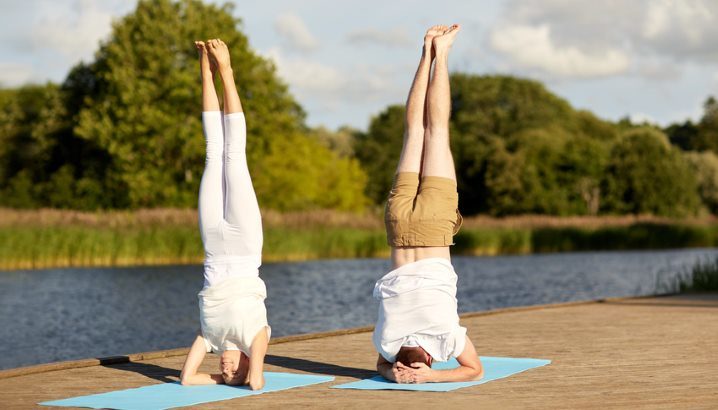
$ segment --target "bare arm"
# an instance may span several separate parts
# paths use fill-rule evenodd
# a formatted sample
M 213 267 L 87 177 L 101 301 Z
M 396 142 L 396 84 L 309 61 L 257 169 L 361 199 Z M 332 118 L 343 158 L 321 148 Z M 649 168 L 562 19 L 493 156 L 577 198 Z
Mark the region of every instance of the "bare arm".
M 263 374 L 263 369 L 264 361 L 268 347 L 269 338 L 267 332 L 267 328 L 262 328 L 255 337 L 251 346 L 248 377 L 247 379 L 249 385 L 252 390 L 258 390 L 264 387 L 265 382 Z
M 416 363 L 412 364 L 415 383 L 436 382 L 459 382 L 479 380 L 483 377 L 484 371 L 473 344 L 466 335 L 466 344 L 462 353 L 456 358 L 460 366 L 454 369 L 440 370 L 432 369 L 422 363 Z
M 381 376 L 390 381 L 397 382 L 394 372 L 393 364 L 385 359 L 382 355 L 378 355 L 377 365 L 377 371 Z
M 221 384 L 224 382 L 220 374 L 211 374 L 199 373 L 197 372 L 206 354 L 206 349 L 204 339 L 201 335 L 198 335 L 193 343 L 183 366 L 180 377 L 181 383 L 183 385 L 194 385 L 217 384 Z
M 398 383 L 412 383 L 412 369 L 399 362 L 393 363 L 387 361 L 383 356 L 379 355 L 377 362 L 377 370 L 381 376 L 388 380 Z

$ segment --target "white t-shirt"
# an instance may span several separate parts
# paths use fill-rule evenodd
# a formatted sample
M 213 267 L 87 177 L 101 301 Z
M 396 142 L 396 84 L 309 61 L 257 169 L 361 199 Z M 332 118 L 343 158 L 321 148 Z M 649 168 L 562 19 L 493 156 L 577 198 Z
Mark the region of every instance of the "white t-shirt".
M 205 288 L 198 294 L 199 302 L 201 328 L 207 351 L 219 353 L 225 350 L 239 350 L 249 355 L 252 341 L 259 331 L 266 327 L 269 338 L 272 329 L 268 326 L 266 308 L 264 302 L 266 295 L 266 288 L 264 283 L 258 276 L 229 277 L 218 284 Z
M 461 354 L 464 350 L 466 337 L 466 328 L 460 326 L 457 310 L 456 288 L 457 276 L 450 262 L 442 258 L 429 258 L 404 265 L 388 273 L 376 282 L 373 295 L 380 302 L 378 319 L 373 336 L 373 342 L 378 352 L 389 362 L 394 362 L 397 354 L 402 346 L 420 346 L 437 361 L 446 361 Z

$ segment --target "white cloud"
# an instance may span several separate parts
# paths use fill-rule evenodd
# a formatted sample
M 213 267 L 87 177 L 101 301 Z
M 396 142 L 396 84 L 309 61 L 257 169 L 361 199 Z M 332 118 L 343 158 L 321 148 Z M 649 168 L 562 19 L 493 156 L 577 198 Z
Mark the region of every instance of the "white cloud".
M 71 7 L 63 7 L 59 4 L 45 3 L 39 10 L 39 14 L 34 25 L 30 40 L 34 49 L 49 49 L 57 52 L 73 62 L 82 59 L 89 59 L 97 48 L 99 40 L 107 36 L 111 30 L 111 23 L 114 11 L 100 8 L 97 2 L 90 0 L 76 0 Z
M 491 29 L 490 46 L 513 66 L 565 77 L 594 77 L 629 74 L 647 78 L 678 78 L 689 64 L 718 63 L 718 0 L 637 0 L 631 1 L 609 0 L 597 2 L 590 0 L 567 0 L 515 1 L 508 3 L 502 18 Z
M 276 47 L 264 54 L 275 62 L 280 76 L 301 95 L 312 98 L 327 98 L 337 101 L 375 101 L 394 91 L 395 85 L 389 68 L 358 65 L 353 65 L 351 73 L 316 61 L 301 57 L 287 57 Z
M 345 82 L 344 76 L 336 69 L 317 62 L 301 58 L 286 58 L 279 49 L 273 48 L 266 55 L 275 62 L 280 76 L 292 86 L 307 90 L 319 92 L 333 92 L 341 88 Z
M 32 69 L 29 65 L 13 63 L 0 62 L 0 86 L 7 87 L 12 87 L 24 84 L 33 78 L 33 73 Z
M 355 44 L 378 45 L 393 48 L 400 48 L 410 46 L 415 43 L 410 39 L 406 29 L 400 28 L 395 28 L 391 30 L 382 30 L 371 28 L 366 29 L 356 30 L 347 34 L 347 42 Z M 418 40 L 415 44 L 421 44 Z
M 293 14 L 285 13 L 276 18 L 274 26 L 276 30 L 288 47 L 302 51 L 311 51 L 315 49 L 319 46 L 319 42 L 311 33 L 301 18 Z
M 587 52 L 576 46 L 559 46 L 552 41 L 550 34 L 550 27 L 544 24 L 539 26 L 517 25 L 506 26 L 494 31 L 491 35 L 490 40 L 491 46 L 496 50 L 508 56 L 523 67 L 531 69 L 538 69 L 553 74 L 571 77 L 596 77 L 624 73 L 629 68 L 629 58 L 623 51 L 614 49 L 605 49 L 599 52 Z

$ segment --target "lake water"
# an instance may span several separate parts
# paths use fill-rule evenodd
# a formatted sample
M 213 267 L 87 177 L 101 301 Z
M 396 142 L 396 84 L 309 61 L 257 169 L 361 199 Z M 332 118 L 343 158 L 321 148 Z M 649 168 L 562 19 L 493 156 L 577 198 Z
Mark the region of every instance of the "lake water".
M 0 369 L 55 361 L 116 355 L 188 346 L 199 328 L 197 294 L 203 283 L 201 266 L 167 266 L 163 267 L 62 269 L 0 272 Z M 669 292 L 675 289 L 676 278 L 697 261 L 718 256 L 717 249 L 626 252 L 593 252 L 490 257 L 456 257 L 452 259 L 459 277 L 458 294 L 460 312 L 479 311 L 497 308 L 613 297 L 646 295 Z M 274 337 L 374 324 L 378 304 L 371 297 L 374 282 L 390 268 L 386 259 L 359 259 L 266 264 L 260 270 L 268 290 L 267 308 Z

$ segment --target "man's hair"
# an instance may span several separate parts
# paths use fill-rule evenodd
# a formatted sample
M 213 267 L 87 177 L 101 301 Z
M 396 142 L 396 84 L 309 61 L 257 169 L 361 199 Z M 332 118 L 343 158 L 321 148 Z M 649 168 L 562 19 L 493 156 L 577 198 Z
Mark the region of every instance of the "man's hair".
M 400 362 L 406 366 L 411 366 L 412 363 L 420 362 L 425 364 L 431 368 L 432 357 L 422 348 L 418 346 L 402 346 L 396 356 L 396 361 Z

